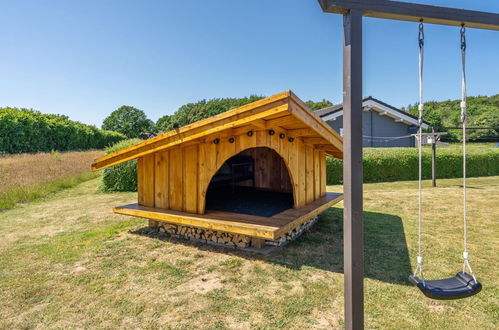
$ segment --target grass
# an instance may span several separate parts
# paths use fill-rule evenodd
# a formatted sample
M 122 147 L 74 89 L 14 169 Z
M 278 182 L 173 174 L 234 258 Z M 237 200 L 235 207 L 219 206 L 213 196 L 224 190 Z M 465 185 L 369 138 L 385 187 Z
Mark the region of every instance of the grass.
M 9 155 L 0 157 L 0 211 L 14 207 L 18 203 L 25 203 L 45 196 L 60 190 L 75 186 L 80 183 L 97 177 L 99 174 L 90 172 L 90 165 L 94 159 L 104 154 L 103 151 L 95 151 L 76 152 L 24 154 Z
M 323 213 L 316 227 L 294 243 L 267 256 L 262 256 L 171 239 L 160 240 L 144 235 L 145 220 L 112 214 L 112 206 L 135 202 L 136 193 L 119 193 L 105 194 L 98 192 L 99 180 L 95 179 L 29 204 L 23 204 L 0 214 L 0 328 L 145 328 L 212 329 L 339 328 L 343 327 L 342 213 L 341 204 Z M 417 248 L 417 199 L 416 182 L 365 184 L 365 282 L 366 328 L 427 328 L 438 329 L 469 328 L 499 328 L 499 313 L 497 269 L 499 236 L 497 221 L 499 206 L 495 198 L 499 192 L 499 177 L 470 178 L 469 209 L 470 214 L 469 247 L 472 265 L 485 288 L 479 295 L 460 301 L 430 301 L 408 282 L 407 277 L 414 265 Z M 425 189 L 424 244 L 425 270 L 428 278 L 451 276 L 460 269 L 462 244 L 460 179 L 438 180 L 439 187 Z M 341 188 L 329 186 L 329 190 L 336 191 Z

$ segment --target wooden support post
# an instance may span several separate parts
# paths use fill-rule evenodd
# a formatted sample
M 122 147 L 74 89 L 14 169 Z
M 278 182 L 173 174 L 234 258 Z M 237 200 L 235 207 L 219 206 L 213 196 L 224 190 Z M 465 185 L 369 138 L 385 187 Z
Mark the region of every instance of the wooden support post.
M 260 238 L 253 237 L 251 240 L 251 245 L 256 248 L 263 248 L 265 245 L 265 240 Z
M 343 18 L 343 98 L 344 160 L 343 176 L 344 182 L 344 307 L 345 329 L 363 329 L 364 319 L 363 274 L 363 198 L 362 131 L 362 12 L 358 10 L 350 10 Z

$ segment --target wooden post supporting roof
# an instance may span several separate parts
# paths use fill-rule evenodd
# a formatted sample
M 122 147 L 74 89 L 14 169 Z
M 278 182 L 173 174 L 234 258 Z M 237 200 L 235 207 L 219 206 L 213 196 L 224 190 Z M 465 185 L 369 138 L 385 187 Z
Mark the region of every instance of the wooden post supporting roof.
M 345 296 L 344 321 L 346 329 L 363 329 L 363 243 L 362 210 L 363 201 L 362 188 L 363 181 L 362 176 L 362 16 L 396 20 L 418 22 L 422 20 L 426 23 L 454 26 L 461 26 L 463 23 L 466 27 L 493 30 L 499 30 L 499 14 L 425 5 L 397 1 L 377 0 L 318 0 L 324 12 L 344 15 L 343 76 L 344 120 L 344 190 L 345 195 L 344 210 L 344 252 Z

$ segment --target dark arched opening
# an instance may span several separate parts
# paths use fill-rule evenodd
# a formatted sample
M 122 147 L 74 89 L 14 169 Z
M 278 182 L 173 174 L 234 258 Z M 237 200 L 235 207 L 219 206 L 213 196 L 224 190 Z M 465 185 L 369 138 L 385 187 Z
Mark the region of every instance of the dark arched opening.
M 291 179 L 286 165 L 280 155 L 272 149 L 264 147 L 258 147 L 245 150 L 227 160 L 220 168 L 210 181 L 206 195 L 206 210 L 212 210 L 246 214 L 269 217 L 293 207 L 293 193 Z

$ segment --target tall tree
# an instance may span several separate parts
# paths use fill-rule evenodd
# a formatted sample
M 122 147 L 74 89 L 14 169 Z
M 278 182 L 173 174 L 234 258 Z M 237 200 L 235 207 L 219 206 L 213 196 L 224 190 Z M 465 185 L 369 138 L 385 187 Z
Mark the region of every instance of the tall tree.
M 324 99 L 321 101 L 316 101 L 318 102 L 312 101 L 310 100 L 305 102 L 310 109 L 313 110 L 319 110 L 328 107 L 333 106 L 333 103 L 328 100 Z
M 158 131 L 163 132 L 171 130 L 177 125 L 181 127 L 205 118 L 236 108 L 263 98 L 264 97 L 252 95 L 248 97 L 238 98 L 219 98 L 208 100 L 202 100 L 195 103 L 190 103 L 183 105 L 172 115 L 165 115 L 157 120 L 155 127 Z
M 119 132 L 125 135 L 129 138 L 135 138 L 139 136 L 139 134 L 150 131 L 154 123 L 148 119 L 143 111 L 131 106 L 127 106 L 123 105 L 109 115 L 103 122 L 102 128 L 108 130 Z
M 156 132 L 165 132 L 169 130 L 172 126 L 172 115 L 167 115 L 160 117 L 155 124 L 153 129 L 155 133 Z
M 471 96 L 467 98 L 468 127 L 478 127 L 483 129 L 469 129 L 467 136 L 470 141 L 498 141 L 499 137 L 499 129 L 496 128 L 499 126 L 499 94 L 491 96 Z M 434 101 L 426 102 L 424 110 L 424 119 L 429 122 L 436 131 L 448 131 L 449 135 L 443 137 L 444 140 L 451 141 L 462 141 L 462 134 L 460 129 L 449 129 L 449 127 L 461 127 L 461 122 L 460 117 L 461 113 L 460 104 L 460 100 L 447 100 L 438 102 Z M 418 116 L 417 103 L 409 107 L 408 112 L 416 116 Z
M 189 103 L 181 106 L 176 112 L 171 115 L 166 115 L 158 119 L 153 129 L 158 132 L 165 132 L 173 129 L 175 124 L 181 127 L 202 119 L 239 107 L 249 103 L 254 102 L 263 98 L 263 96 L 251 95 L 247 97 L 237 98 L 217 98 L 209 100 L 201 100 L 195 103 Z M 333 105 L 330 101 L 324 99 L 321 101 L 316 102 L 312 101 L 306 101 L 307 105 L 313 110 L 321 109 Z

